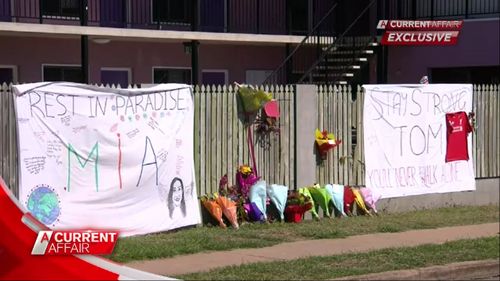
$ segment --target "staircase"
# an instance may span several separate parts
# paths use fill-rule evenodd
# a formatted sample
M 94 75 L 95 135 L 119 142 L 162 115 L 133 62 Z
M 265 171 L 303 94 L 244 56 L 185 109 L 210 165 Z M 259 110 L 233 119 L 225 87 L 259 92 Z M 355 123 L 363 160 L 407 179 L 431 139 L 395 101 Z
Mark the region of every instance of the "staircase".
M 353 35 L 352 29 L 377 1 L 371 0 L 367 5 L 351 23 L 344 29 L 342 33 L 334 32 L 332 27 L 326 26 L 332 22 L 331 18 L 335 15 L 334 11 L 338 7 L 336 2 L 325 15 L 314 27 L 301 43 L 295 47 L 277 69 L 274 70 L 266 79 L 264 84 L 294 84 L 298 83 L 321 84 L 338 84 L 365 83 L 362 73 L 377 52 L 380 44 L 376 36 L 359 36 Z
M 302 73 L 298 81 L 302 82 L 306 82 L 314 84 L 348 84 L 360 78 L 362 68 L 367 67 L 370 60 L 377 52 L 379 44 L 376 38 L 365 36 L 359 36 L 355 37 L 345 37 L 340 40 L 331 48 L 323 45 L 322 50 L 325 54 L 324 58 L 318 62 L 314 69 L 307 74 L 297 70 L 294 74 L 297 76 Z

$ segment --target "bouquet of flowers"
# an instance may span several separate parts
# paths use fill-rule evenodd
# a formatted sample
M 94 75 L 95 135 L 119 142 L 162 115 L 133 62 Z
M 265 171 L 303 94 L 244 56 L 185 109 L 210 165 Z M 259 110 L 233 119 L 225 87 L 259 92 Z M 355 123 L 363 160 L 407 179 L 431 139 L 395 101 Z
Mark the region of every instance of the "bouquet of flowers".
M 328 191 L 325 187 L 321 187 L 319 184 L 315 183 L 313 186 L 308 188 L 314 202 L 316 212 L 317 214 L 320 206 L 323 210 L 323 212 L 325 217 L 330 217 L 330 211 L 329 207 L 332 200 L 331 196 Z
M 312 196 L 310 192 L 308 187 L 303 187 L 298 189 L 299 194 L 305 197 L 310 199 L 308 203 L 311 205 L 311 208 L 310 208 L 312 216 L 315 219 L 319 219 L 319 216 L 316 210 L 315 204 Z
M 326 183 L 325 188 L 329 193 L 332 198 L 334 209 L 332 210 L 332 214 L 334 217 L 336 213 L 340 216 L 346 217 L 347 215 L 344 210 L 344 187 L 343 185 L 335 184 L 327 184 Z
M 225 196 L 218 195 L 216 192 L 214 195 L 216 203 L 220 206 L 224 215 L 235 229 L 239 229 L 239 226 L 237 216 L 237 205 L 235 204 L 237 203 Z
M 341 143 L 341 140 L 336 139 L 333 133 L 329 133 L 325 130 L 321 132 L 319 129 L 316 129 L 315 136 L 316 143 L 318 147 L 318 150 L 322 159 L 326 159 L 327 156 L 327 152 L 331 149 L 337 146 Z
M 227 174 L 226 174 L 220 179 L 219 184 L 219 194 L 227 197 L 236 202 L 238 201 L 239 197 L 238 192 L 236 186 L 233 185 L 229 187 Z
M 347 215 L 352 216 L 353 204 L 354 206 L 355 198 L 354 193 L 353 193 L 351 188 L 349 186 L 345 186 L 344 189 L 344 211 Z
M 272 99 L 272 95 L 262 90 L 256 89 L 248 85 L 242 85 L 235 83 L 238 87 L 238 93 L 240 98 L 242 102 L 245 113 L 250 114 L 256 113 L 259 110 L 269 101 Z
M 371 216 L 371 214 L 367 208 L 367 207 L 359 189 L 357 188 L 352 187 L 351 189 L 354 195 L 354 197 L 357 208 L 357 214 L 359 214 L 358 212 L 360 211 L 364 214 L 370 216 Z
M 249 196 L 249 200 L 251 204 L 255 204 L 256 207 L 260 210 L 263 215 L 261 219 L 259 219 L 263 221 L 267 219 L 267 213 L 266 215 L 267 208 L 266 183 L 264 180 L 258 180 L 250 189 Z
M 216 200 L 205 195 L 205 196 L 201 197 L 201 202 L 202 204 L 212 216 L 212 217 L 216 219 L 219 224 L 220 227 L 225 228 L 226 228 L 226 226 L 222 219 L 223 211 L 221 207 L 217 202 Z
M 363 199 L 369 209 L 370 208 L 376 215 L 378 212 L 376 206 L 376 202 L 380 199 L 380 195 L 373 192 L 371 188 L 367 187 L 365 187 L 360 189 L 360 192 L 363 198 Z
M 278 119 L 280 115 L 278 103 L 275 99 L 273 99 L 266 103 L 263 110 L 261 117 L 257 122 L 258 126 L 257 127 L 257 132 L 262 133 L 268 133 L 273 132 L 279 134 L 280 130 L 278 122 Z
M 300 222 L 305 212 L 312 209 L 313 205 L 311 198 L 293 190 L 287 198 L 287 204 L 285 210 L 285 217 L 286 221 L 291 222 Z
M 246 216 L 247 221 L 253 221 L 262 222 L 266 220 L 265 214 L 261 211 L 255 202 L 249 202 L 243 204 L 243 208 Z
M 237 181 L 239 188 L 240 193 L 243 198 L 243 199 L 247 200 L 251 186 L 252 186 L 260 179 L 254 173 L 251 167 L 247 165 L 241 165 L 238 170 L 237 174 L 236 175 Z
M 267 186 L 267 195 L 270 200 L 274 205 L 278 211 L 280 216 L 281 221 L 284 221 L 284 211 L 286 206 L 287 200 L 288 187 L 283 185 L 272 184 Z

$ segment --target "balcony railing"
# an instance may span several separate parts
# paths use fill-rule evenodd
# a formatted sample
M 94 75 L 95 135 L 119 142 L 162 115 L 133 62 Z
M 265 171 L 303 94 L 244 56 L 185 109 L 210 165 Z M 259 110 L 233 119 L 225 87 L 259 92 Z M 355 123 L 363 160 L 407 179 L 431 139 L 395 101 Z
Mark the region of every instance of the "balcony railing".
M 320 18 L 329 8 L 331 0 L 312 0 L 311 4 L 303 5 L 309 1 L 301 0 L 0 0 L 0 21 L 35 23 L 80 25 L 81 11 L 86 11 L 86 24 L 90 26 L 169 30 L 194 30 L 214 32 L 253 33 L 264 34 L 306 34 L 314 24 L 314 19 Z M 89 9 L 81 9 L 85 3 Z
M 87 18 L 85 25 L 108 27 L 171 30 L 195 30 L 213 32 L 251 33 L 264 34 L 308 34 L 332 6 L 333 0 L 167 0 L 0 0 L 0 21 L 15 22 L 81 25 L 81 18 Z M 500 4 L 498 0 L 380 0 L 377 5 L 382 5 L 387 19 L 436 19 L 494 17 L 500 16 Z M 333 16 L 332 24 L 342 24 L 343 13 Z M 339 4 L 357 6 L 358 1 L 341 0 Z M 338 27 L 327 26 L 325 31 L 339 29 Z M 82 17 L 82 11 L 86 11 L 86 17 Z M 88 9 L 81 9 L 86 4 Z
M 500 2 L 497 0 L 387 0 L 385 9 L 388 13 L 387 19 L 463 19 L 474 18 L 495 17 L 499 17 L 500 13 Z

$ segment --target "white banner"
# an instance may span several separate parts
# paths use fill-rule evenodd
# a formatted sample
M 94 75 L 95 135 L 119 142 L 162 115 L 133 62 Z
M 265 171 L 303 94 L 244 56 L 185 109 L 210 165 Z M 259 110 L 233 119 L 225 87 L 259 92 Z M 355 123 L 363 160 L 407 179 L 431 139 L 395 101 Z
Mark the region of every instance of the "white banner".
M 54 229 L 112 229 L 120 231 L 122 236 L 126 236 L 163 231 L 200 223 L 201 221 L 194 176 L 193 145 L 193 122 L 194 104 L 190 86 L 182 84 L 163 84 L 145 89 L 129 89 L 125 90 L 102 88 L 72 83 L 36 83 L 15 86 L 17 123 L 19 136 L 20 200 L 34 216 L 47 226 Z
M 447 130 L 445 114 L 462 111 L 468 113 L 472 111 L 472 85 L 466 84 L 431 84 L 429 85 L 364 85 L 364 147 L 366 172 L 365 177 L 366 186 L 371 187 L 384 198 L 433 193 L 439 193 L 470 190 L 475 190 L 475 180 L 472 157 L 472 133 L 467 138 L 469 159 L 445 163 L 445 159 L 447 147 Z

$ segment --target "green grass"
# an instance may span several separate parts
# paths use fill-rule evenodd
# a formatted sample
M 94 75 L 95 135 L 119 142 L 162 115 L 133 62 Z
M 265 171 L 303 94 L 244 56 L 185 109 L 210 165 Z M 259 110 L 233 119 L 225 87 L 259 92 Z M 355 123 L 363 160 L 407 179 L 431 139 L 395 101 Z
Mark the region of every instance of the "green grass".
M 383 232 L 398 232 L 415 229 L 425 229 L 449 226 L 487 223 L 499 221 L 499 205 L 468 207 L 456 207 L 428 210 L 424 210 L 394 214 L 384 214 L 374 217 L 366 217 L 362 216 L 337 219 L 324 218 L 319 221 L 307 220 L 298 224 L 288 223 L 258 224 L 246 224 L 241 226 L 239 230 L 229 229 L 222 229 L 218 227 L 200 227 L 149 235 L 119 239 L 113 254 L 107 257 L 118 262 L 163 258 L 209 251 L 218 251 L 242 248 L 257 248 L 270 246 L 284 242 L 303 240 L 333 238 L 340 238 L 360 234 Z
M 499 259 L 499 236 L 487 238 L 468 240 L 460 240 L 438 245 L 424 245 L 415 247 L 384 249 L 367 253 L 340 255 L 336 256 L 307 258 L 289 261 L 258 263 L 223 268 L 207 272 L 184 275 L 175 277 L 185 280 L 246 280 L 250 279 L 255 280 L 323 280 L 355 275 L 424 267 L 451 263 L 456 262 L 495 259 Z

